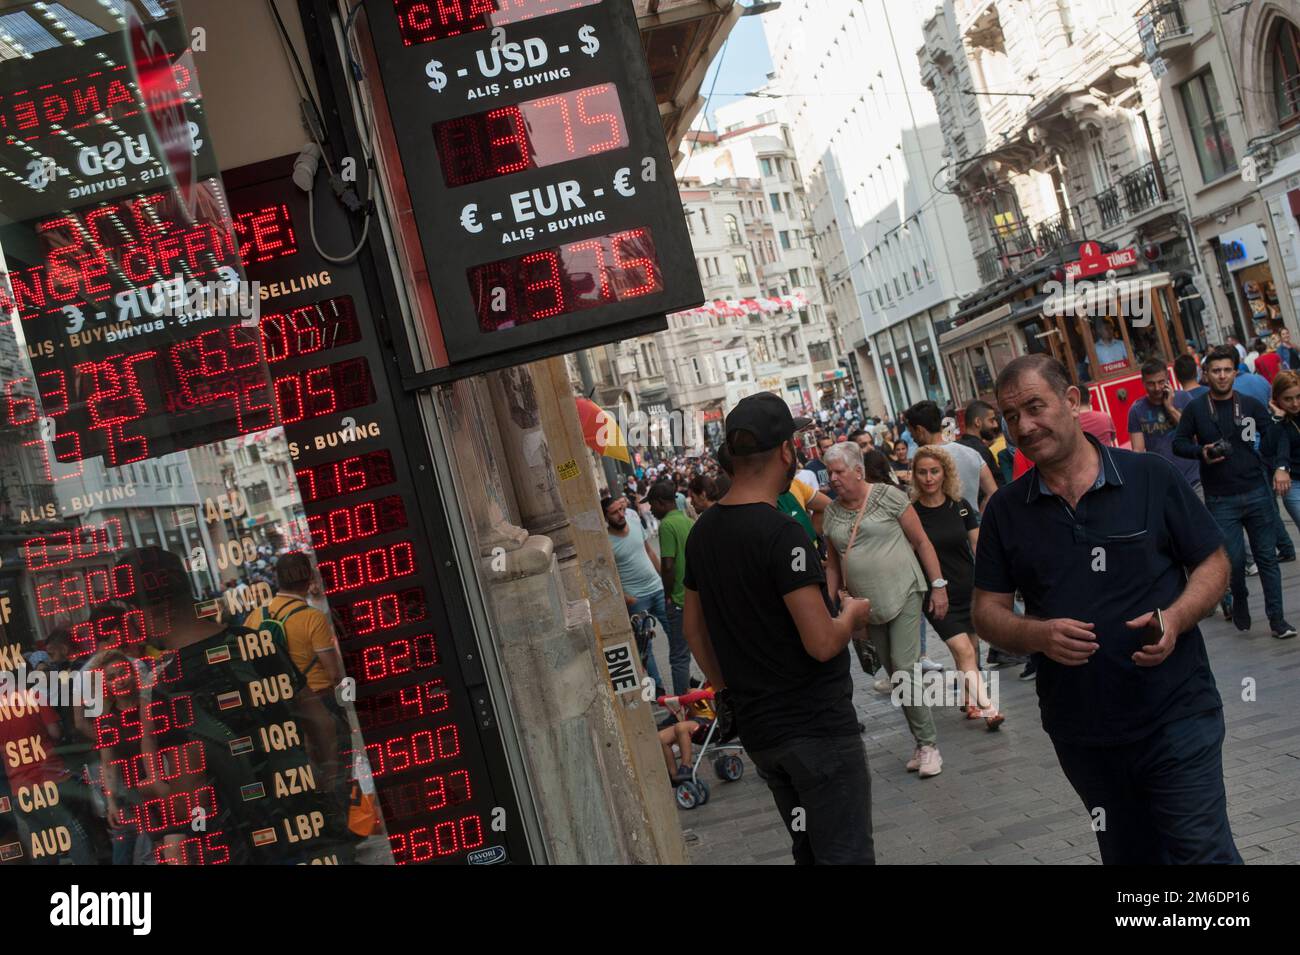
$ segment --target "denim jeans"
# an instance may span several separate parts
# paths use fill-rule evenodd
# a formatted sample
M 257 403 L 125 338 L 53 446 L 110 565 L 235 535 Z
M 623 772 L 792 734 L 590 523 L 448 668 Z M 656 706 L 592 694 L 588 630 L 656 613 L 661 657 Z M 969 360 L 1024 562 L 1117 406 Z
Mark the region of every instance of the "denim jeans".
M 681 695 L 690 691 L 691 652 L 684 636 L 684 626 L 683 609 L 677 606 L 671 599 L 666 599 L 666 614 L 669 624 L 666 633 L 668 638 L 670 667 L 674 694 Z
M 1234 611 L 1248 606 L 1248 592 L 1246 583 L 1243 529 L 1249 538 L 1264 594 L 1266 614 L 1271 624 L 1276 625 L 1284 619 L 1280 574 L 1277 558 L 1277 518 L 1271 489 L 1262 485 L 1255 490 L 1244 494 L 1225 496 L 1206 495 L 1206 506 L 1223 534 L 1231 567 L 1231 589 Z
M 796 864 L 875 864 L 871 817 L 870 782 L 865 747 L 860 737 L 856 736 L 795 738 L 761 751 L 748 751 L 760 777 L 765 780 L 792 840 L 792 854 Z
M 1238 864 L 1242 862 L 1232 837 L 1227 812 L 1222 760 L 1222 746 L 1225 733 L 1222 710 L 1214 710 L 1162 724 L 1146 738 L 1121 746 L 1089 747 L 1053 741 L 1062 769 L 1092 817 L 1104 865 Z
M 1280 503 L 1286 510 L 1298 529 L 1300 529 L 1300 479 L 1294 480 L 1289 491 L 1280 498 Z
M 629 615 L 649 612 L 660 624 L 666 634 L 671 632 L 666 610 L 664 592 L 661 588 L 658 592 L 642 597 L 634 598 L 636 602 L 629 607 Z M 647 649 L 646 658 L 646 672 L 655 682 L 656 687 L 662 687 L 667 688 L 662 679 L 654 657 L 653 644 Z

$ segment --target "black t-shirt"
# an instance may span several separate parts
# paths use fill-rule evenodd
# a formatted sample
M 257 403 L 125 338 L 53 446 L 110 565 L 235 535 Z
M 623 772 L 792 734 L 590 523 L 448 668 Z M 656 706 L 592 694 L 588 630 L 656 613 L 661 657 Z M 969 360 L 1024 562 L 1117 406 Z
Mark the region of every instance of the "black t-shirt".
M 699 595 L 714 650 L 727 683 L 741 737 L 747 749 L 762 750 L 794 738 L 855 735 L 857 730 L 847 649 L 828 662 L 818 662 L 806 652 L 783 596 L 810 584 L 824 586 L 824 573 L 804 529 L 793 519 L 765 503 L 712 506 L 698 519 L 687 540 L 685 586 Z
M 1004 480 L 997 462 L 987 445 L 978 437 L 974 435 L 964 433 L 957 438 L 955 443 L 964 445 L 978 452 L 992 473 L 996 483 L 999 487 L 1003 486 Z
M 913 504 L 925 532 L 938 556 L 942 576 L 948 581 L 947 592 L 950 608 L 956 609 L 965 608 L 970 604 L 974 570 L 974 558 L 969 545 L 968 531 L 978 528 L 979 522 L 975 512 L 965 501 L 957 502 L 950 499 L 935 507 L 928 507 L 917 501 Z

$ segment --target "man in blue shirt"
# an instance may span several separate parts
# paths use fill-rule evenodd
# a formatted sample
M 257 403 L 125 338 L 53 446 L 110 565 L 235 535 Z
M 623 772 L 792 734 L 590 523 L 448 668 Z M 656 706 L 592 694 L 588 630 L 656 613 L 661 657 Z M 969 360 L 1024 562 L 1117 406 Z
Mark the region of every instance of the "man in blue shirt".
M 1280 639 L 1297 635 L 1295 629 L 1285 620 L 1277 548 L 1278 517 L 1269 477 L 1273 469 L 1267 466 L 1257 449 L 1259 436 L 1272 425 L 1268 407 L 1234 389 L 1237 363 L 1235 350 L 1225 345 L 1212 349 L 1203 365 L 1210 392 L 1185 406 L 1174 438 L 1174 454 L 1199 461 L 1206 506 L 1224 535 L 1231 566 L 1231 616 L 1240 631 L 1250 630 L 1243 529 L 1249 538 L 1264 593 L 1266 609 L 1273 635 Z
M 1159 359 L 1152 359 L 1143 364 L 1141 371 L 1143 384 L 1146 394 L 1130 407 L 1128 422 L 1132 451 L 1156 453 L 1170 462 L 1194 490 L 1202 489 L 1197 462 L 1175 456 L 1173 452 L 1174 433 L 1184 408 L 1194 399 L 1185 391 L 1174 391 L 1170 385 L 1166 366 Z
M 1042 719 L 1064 771 L 1089 813 L 1105 864 L 1240 863 L 1228 822 L 1222 763 L 1223 722 L 1222 705 L 1197 623 L 1215 604 L 1227 584 L 1228 564 L 1217 528 L 1189 486 L 1161 456 L 1108 448 L 1083 432 L 1078 422 L 1079 394 L 1059 361 L 1042 354 L 1013 359 L 999 374 L 994 391 L 1012 439 L 1035 466 L 994 496 L 986 508 L 976 555 L 974 621 L 980 636 L 1010 653 L 1033 653 L 1039 664 L 1037 683 Z M 1013 613 L 1015 592 L 1023 594 L 1026 614 Z

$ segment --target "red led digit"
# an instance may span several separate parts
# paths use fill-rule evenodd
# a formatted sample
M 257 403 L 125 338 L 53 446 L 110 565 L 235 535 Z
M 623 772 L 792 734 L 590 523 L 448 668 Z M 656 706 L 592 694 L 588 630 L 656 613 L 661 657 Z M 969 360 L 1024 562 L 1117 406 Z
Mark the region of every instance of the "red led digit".
M 578 117 L 584 125 L 594 127 L 605 125 L 607 133 L 607 139 L 586 145 L 586 152 L 591 155 L 626 145 L 627 140 L 623 133 L 621 120 L 621 112 L 616 90 L 612 83 L 580 90 L 576 94 Z M 613 111 L 594 114 L 588 113 L 588 101 L 597 97 L 613 97 Z M 595 108 L 600 108 L 602 104 L 594 103 Z
M 628 283 L 621 291 L 620 297 L 634 297 L 661 290 L 662 283 L 652 244 L 649 240 L 648 230 L 642 228 L 613 235 L 613 247 L 616 266 L 624 273 L 624 282 Z M 642 278 L 641 283 L 633 285 L 639 272 Z M 630 252 L 632 257 L 623 257 Z
M 30 384 L 33 379 L 26 377 L 21 377 L 7 381 L 5 386 L 6 404 L 6 423 L 12 426 L 21 426 L 33 423 L 37 420 L 38 415 L 36 402 L 34 398 L 23 396 L 16 396 L 16 391 L 21 384 L 25 382 Z
M 505 175 L 528 168 L 531 164 L 531 150 L 522 112 L 519 107 L 514 105 L 489 111 L 487 121 L 489 154 L 493 176 Z
M 564 312 L 564 288 L 560 275 L 558 254 L 553 250 L 545 250 L 522 257 L 521 261 L 521 273 L 527 278 L 533 278 L 524 287 L 524 322 L 545 318 Z M 543 294 L 543 302 L 536 302 L 534 294 Z M 550 295 L 550 304 L 545 304 L 545 295 Z M 528 266 L 540 266 L 540 276 L 538 269 Z
M 154 358 L 157 353 L 151 350 L 127 355 L 117 355 L 98 362 L 83 362 L 74 366 L 74 370 L 85 379 L 92 380 L 90 393 L 86 400 L 91 429 L 103 432 L 105 443 L 105 461 L 111 468 L 150 458 L 149 442 L 142 434 L 128 434 L 127 427 L 145 416 L 147 408 L 135 367 Z
M 557 107 L 562 127 L 562 132 L 567 154 L 571 157 L 575 152 L 575 146 L 572 122 L 570 116 L 568 96 L 561 95 L 548 97 L 532 101 L 528 104 L 535 112 L 549 107 Z
M 593 290 L 597 292 L 599 301 L 603 302 L 613 299 L 608 277 L 603 243 L 597 239 L 574 243 L 566 247 L 572 258 L 576 259 L 579 253 L 591 253 L 595 260 L 594 270 L 590 273 L 593 277 Z
M 67 381 L 63 371 L 55 369 L 39 373 L 37 379 L 42 406 L 46 416 L 56 418 L 66 413 L 69 407 Z

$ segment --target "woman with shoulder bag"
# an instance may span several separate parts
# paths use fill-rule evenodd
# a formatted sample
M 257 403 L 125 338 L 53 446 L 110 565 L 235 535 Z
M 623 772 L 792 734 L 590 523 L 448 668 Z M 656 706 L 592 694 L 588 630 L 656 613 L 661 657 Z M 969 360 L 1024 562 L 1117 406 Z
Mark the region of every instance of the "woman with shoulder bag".
M 939 561 L 906 494 L 894 485 L 867 481 L 861 452 L 855 443 L 845 442 L 833 446 L 823 457 L 839 497 L 824 513 L 824 536 L 828 543 L 827 588 L 833 594 L 843 587 L 852 595 L 872 600 L 867 636 L 884 666 L 902 681 L 903 711 L 917 746 L 905 768 L 927 778 L 940 774 L 942 766 L 932 712 L 923 702 L 920 668 L 920 622 L 923 600 L 930 589 L 929 610 L 940 621 L 947 612 L 946 582 L 941 578 Z

